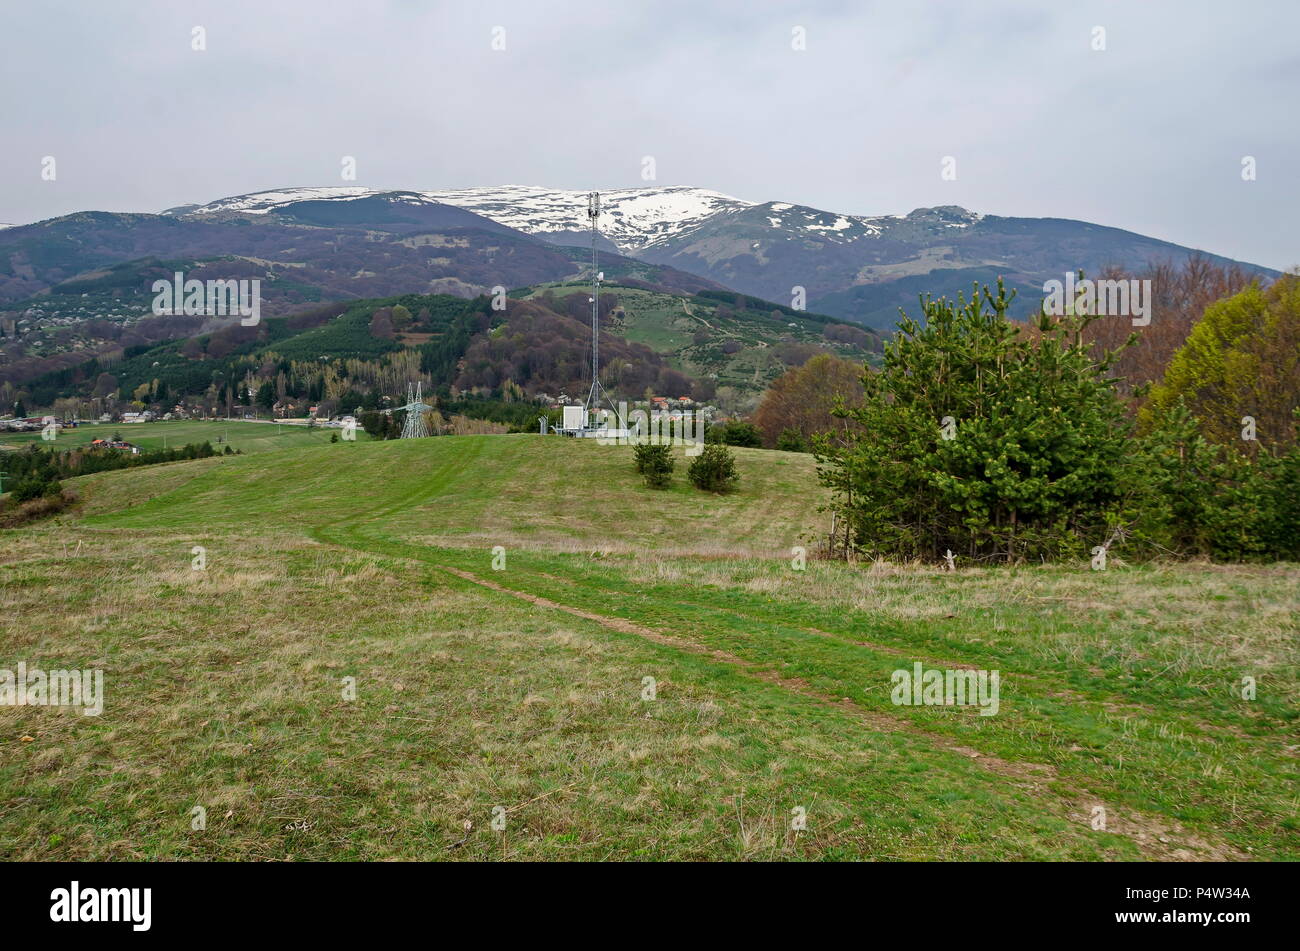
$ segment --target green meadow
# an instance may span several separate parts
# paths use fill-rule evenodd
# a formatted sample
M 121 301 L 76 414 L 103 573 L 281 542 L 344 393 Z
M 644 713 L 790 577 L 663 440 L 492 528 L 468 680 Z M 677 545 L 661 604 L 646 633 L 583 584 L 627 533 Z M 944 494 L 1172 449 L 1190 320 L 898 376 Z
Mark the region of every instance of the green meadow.
M 56 451 L 87 446 L 96 438 L 107 439 L 118 433 L 127 441 L 144 449 L 180 448 L 187 444 L 200 444 L 208 440 L 218 449 L 228 445 L 244 453 L 329 444 L 331 434 L 339 434 L 341 430 L 321 427 L 308 428 L 302 423 L 278 423 L 240 420 L 186 420 L 128 424 L 92 423 L 58 430 L 55 440 L 44 441 L 40 432 L 0 433 L 0 468 L 7 449 L 22 449 L 33 443 Z M 358 427 L 355 438 L 365 442 L 371 438 Z
M 1300 565 L 1110 564 L 990 568 L 831 562 L 812 557 L 828 523 L 810 455 L 738 449 L 739 491 L 716 497 L 690 488 L 680 455 L 672 489 L 651 491 L 633 471 L 630 450 L 549 436 L 475 436 L 329 444 L 329 432 L 231 422 L 230 443 L 247 454 L 102 473 L 67 482 L 81 502 L 55 519 L 0 533 L 0 666 L 104 670 L 104 711 L 99 717 L 60 707 L 0 706 L 0 857 L 9 859 L 362 860 L 1282 860 L 1299 858 Z M 932 668 L 999 672 L 999 709 L 895 704 L 893 671 Z M 119 426 L 143 446 L 166 426 L 173 446 L 226 423 Z

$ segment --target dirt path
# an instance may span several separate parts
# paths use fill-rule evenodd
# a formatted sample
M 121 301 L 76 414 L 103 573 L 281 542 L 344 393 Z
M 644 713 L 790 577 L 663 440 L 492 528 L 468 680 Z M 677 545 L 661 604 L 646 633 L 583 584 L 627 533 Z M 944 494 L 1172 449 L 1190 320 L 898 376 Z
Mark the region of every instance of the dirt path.
M 686 298 L 679 298 L 684 311 L 687 315 L 699 321 L 711 330 L 714 329 L 708 321 L 702 317 L 694 313 L 691 305 Z

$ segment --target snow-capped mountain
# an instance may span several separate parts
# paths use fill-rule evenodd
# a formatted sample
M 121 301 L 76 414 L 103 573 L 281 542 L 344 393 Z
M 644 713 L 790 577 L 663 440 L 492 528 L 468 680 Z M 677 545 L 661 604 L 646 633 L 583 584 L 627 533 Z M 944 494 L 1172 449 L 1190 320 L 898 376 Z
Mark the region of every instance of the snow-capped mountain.
M 991 284 L 1002 278 L 1031 306 L 1046 279 L 1080 269 L 1092 274 L 1114 264 L 1137 271 L 1154 261 L 1182 262 L 1198 251 L 1129 232 L 1070 219 L 989 217 L 952 205 L 916 209 L 907 214 L 869 216 L 840 213 L 782 201 L 753 202 L 689 185 L 602 190 L 601 251 L 614 250 L 647 264 L 668 268 L 771 301 L 788 302 L 802 288 L 809 309 L 887 327 L 896 318 L 898 306 L 912 306 L 920 292 L 954 297 L 976 283 Z M 267 215 L 285 226 L 346 227 L 413 235 L 423 229 L 508 230 L 523 239 L 536 238 L 548 248 L 586 244 L 587 192 L 531 186 L 500 186 L 445 190 L 395 191 L 353 185 L 278 189 L 172 209 L 163 214 L 213 224 L 243 215 Z
M 806 237 L 841 245 L 894 233 L 907 215 L 866 216 L 841 214 L 780 201 L 755 203 L 691 185 L 619 189 L 601 192 L 600 233 L 624 254 L 637 255 L 671 244 L 707 224 L 715 225 L 742 211 L 746 220 L 764 226 L 774 237 Z M 191 205 L 169 210 L 163 214 L 203 216 L 221 213 L 268 214 L 305 201 L 350 201 L 381 196 L 396 204 L 445 204 L 466 210 L 526 234 L 553 238 L 587 231 L 587 192 L 531 186 L 508 185 L 448 190 L 393 191 L 356 186 L 333 186 L 286 188 L 224 198 L 199 206 Z M 983 216 L 956 208 L 941 227 L 962 229 L 978 222 Z
M 865 216 L 839 214 L 784 202 L 769 202 L 753 208 L 764 217 L 768 227 L 791 233 L 805 233 L 836 243 L 847 243 L 866 238 L 881 238 L 900 227 L 900 223 L 907 222 L 912 216 L 899 215 Z M 982 219 L 983 215 L 953 206 L 942 209 L 929 209 L 936 212 L 947 212 L 941 227 L 961 229 L 969 227 Z
M 362 186 L 321 186 L 278 189 L 224 198 L 199 206 L 189 205 L 167 210 L 162 214 L 179 214 L 206 215 L 224 212 L 237 212 L 251 214 L 266 214 L 291 203 L 310 200 L 358 198 L 382 192 Z
M 225 198 L 203 205 L 171 209 L 165 214 L 208 215 L 225 212 L 263 215 L 301 201 L 348 200 L 385 195 L 391 200 L 410 203 L 437 202 L 461 208 L 528 234 L 545 236 L 587 230 L 587 192 L 511 185 L 438 191 L 393 191 L 354 186 L 338 186 L 287 188 Z M 621 189 L 601 192 L 602 208 L 599 231 L 624 253 L 634 253 L 686 232 L 717 214 L 751 207 L 753 203 L 705 189 L 683 186 Z
M 748 208 L 752 203 L 713 191 L 686 186 L 668 186 L 601 191 L 600 231 L 624 253 L 635 253 L 687 231 L 717 214 Z M 587 192 L 563 191 L 531 186 L 503 186 L 422 193 L 434 199 L 470 210 L 526 233 L 539 234 L 586 230 L 589 226 L 587 215 Z

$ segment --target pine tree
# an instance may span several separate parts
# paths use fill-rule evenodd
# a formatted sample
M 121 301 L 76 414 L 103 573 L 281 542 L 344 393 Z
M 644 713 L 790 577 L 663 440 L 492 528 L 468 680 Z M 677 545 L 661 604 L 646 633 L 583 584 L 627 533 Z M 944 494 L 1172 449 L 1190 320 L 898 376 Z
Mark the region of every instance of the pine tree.
M 1051 318 L 1041 313 L 1033 327 L 1017 326 L 1005 316 L 1011 302 L 1000 281 L 996 295 L 977 287 L 969 301 L 922 300 L 924 324 L 904 315 L 895 338 L 885 345 L 883 367 L 864 375 L 865 402 L 840 414 L 856 424 L 833 439 L 817 438 L 822 480 L 834 490 L 836 509 L 848 521 L 853 546 L 881 556 L 938 560 L 949 550 L 976 559 L 1007 560 L 1080 554 L 1106 541 L 1124 506 L 1128 423 L 1107 370 L 1114 353 L 1095 361 L 1080 336 L 1090 317 Z

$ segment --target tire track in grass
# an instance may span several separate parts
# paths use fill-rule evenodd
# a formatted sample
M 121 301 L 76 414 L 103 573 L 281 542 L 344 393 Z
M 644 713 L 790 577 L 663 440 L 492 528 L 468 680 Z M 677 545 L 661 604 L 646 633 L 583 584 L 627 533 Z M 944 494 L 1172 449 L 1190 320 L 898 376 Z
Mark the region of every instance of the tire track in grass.
M 1002 683 L 1014 681 L 1023 686 L 1032 686 L 1041 694 L 1043 699 L 1054 698 L 1077 704 L 1098 704 L 1110 712 L 1127 716 L 1152 718 L 1159 713 L 1178 721 L 1181 727 L 1197 731 L 1208 739 L 1221 735 L 1237 739 L 1243 736 L 1239 728 L 1226 724 L 1213 723 L 1196 714 L 1184 711 L 1158 711 L 1150 705 L 1127 699 L 1113 690 L 1098 691 L 1097 695 L 1091 695 L 1064 685 L 1053 683 L 1041 675 L 1019 671 L 1009 674 L 1003 670 Z M 738 609 L 682 600 L 680 604 L 708 611 L 730 615 L 739 620 L 753 624 L 785 627 L 842 644 L 866 648 L 874 652 L 911 661 L 919 661 L 928 666 L 967 670 L 986 669 L 978 664 L 956 661 L 863 639 L 851 633 L 831 631 L 757 613 L 747 613 Z
M 386 504 L 359 514 L 351 514 L 313 526 L 308 533 L 314 540 L 328 544 L 334 544 L 371 554 L 386 554 L 373 544 L 368 544 L 362 530 L 365 525 L 402 511 L 413 509 L 417 504 L 435 499 L 450 485 L 454 483 L 465 468 L 479 457 L 485 445 L 482 441 L 466 440 L 466 451 L 458 455 L 442 457 L 436 467 L 422 478 L 414 482 L 411 488 Z
M 1127 822 L 1135 842 L 1142 836 L 1159 844 L 1151 848 L 1152 856 L 1180 860 L 1208 857 L 1212 859 L 1256 859 L 1249 850 L 1228 841 L 1211 825 L 1203 825 L 1198 831 L 1188 831 L 1180 822 L 1172 808 L 1144 809 L 1144 804 L 1124 802 L 1122 810 L 1106 805 L 1112 831 Z M 969 739 L 954 734 L 938 725 L 918 724 L 906 717 L 905 728 L 920 737 L 933 738 L 937 734 L 944 735 L 943 743 L 980 764 L 988 756 L 987 767 L 992 769 L 994 763 L 1007 763 L 1022 769 L 1043 765 L 1057 789 L 1069 792 L 1068 798 L 1082 804 L 1084 808 L 1069 815 L 1070 820 L 1087 824 L 1091 819 L 1092 808 L 1106 803 L 1114 791 L 1103 783 L 1082 781 L 1071 772 L 1049 764 L 1028 764 L 1015 751 L 1001 750 L 996 751 L 978 750 L 965 746 Z M 714 657 L 722 663 L 744 666 L 747 674 L 756 670 L 779 670 L 789 665 L 780 650 L 778 642 L 789 634 L 847 644 L 872 652 L 873 643 L 860 643 L 852 634 L 836 635 L 821 629 L 811 629 L 783 618 L 773 618 L 762 612 L 752 615 L 713 604 L 705 605 L 681 602 L 707 611 L 708 615 L 724 616 L 766 629 L 772 638 L 758 638 L 766 645 L 754 659 L 748 659 L 745 650 L 740 650 L 740 657 L 727 652 L 738 648 L 724 642 Z M 543 598 L 546 603 L 572 614 L 589 608 L 594 617 L 631 624 L 664 637 L 673 637 L 666 630 L 687 630 L 696 620 L 689 611 L 679 617 L 680 612 L 657 612 L 650 616 L 639 615 L 635 607 L 614 614 L 602 613 L 604 608 L 582 594 L 581 586 L 575 587 L 572 599 L 567 590 L 557 590 L 551 585 L 550 595 L 553 600 Z M 354 541 L 364 547 L 447 569 L 465 562 L 456 556 L 457 548 L 442 552 L 386 536 L 380 523 L 360 526 Z M 840 686 L 819 682 L 817 677 L 810 684 L 802 675 L 797 678 L 777 677 L 775 682 L 787 686 L 794 685 L 814 699 L 840 704 Z M 1043 686 L 1035 677 L 1022 678 L 1028 685 Z M 522 592 L 503 589 L 508 595 L 525 596 Z M 555 578 L 567 588 L 573 584 L 567 579 Z M 1174 843 L 1180 839 L 1192 847 L 1180 848 Z M 1157 771 L 1153 775 L 1158 783 L 1164 774 Z M 705 655 L 715 648 L 703 647 Z M 1053 698 L 1054 702 L 1061 702 L 1062 698 Z M 891 729 L 897 729 L 891 719 Z
M 1019 763 L 983 753 L 930 732 L 905 719 L 865 709 L 848 698 L 837 698 L 819 691 L 800 678 L 785 677 L 750 660 L 642 625 L 625 618 L 606 615 L 507 587 L 452 566 L 435 565 L 442 570 L 472 584 L 548 609 L 560 611 L 619 632 L 638 636 L 648 641 L 733 666 L 754 678 L 847 713 L 881 733 L 901 733 L 920 738 L 942 751 L 972 759 L 984 768 L 1027 789 L 1054 814 L 1073 822 L 1089 824 L 1094 806 L 1104 806 L 1107 818 L 1106 831 L 1127 837 L 1150 859 L 1172 861 L 1204 860 L 1208 861 L 1249 860 L 1251 856 L 1224 842 L 1208 840 L 1186 830 L 1176 822 L 1099 802 L 1097 797 L 1071 789 L 1068 796 L 1052 786 L 1063 787 L 1055 769 L 1047 764 Z
M 946 718 L 916 725 L 922 730 L 940 733 L 955 743 L 977 743 L 987 755 L 1009 757 L 1014 761 L 1053 762 L 1060 787 L 1098 803 L 1115 796 L 1123 796 L 1125 809 L 1145 812 L 1179 830 L 1184 809 L 1208 810 L 1195 834 L 1228 842 L 1221 830 L 1265 822 L 1275 826 L 1274 843 L 1287 835 L 1288 803 L 1273 801 L 1264 793 L 1248 804 L 1249 818 L 1237 814 L 1235 793 L 1200 784 L 1207 774 L 1200 765 L 1180 778 L 1167 770 L 1184 765 L 1162 757 L 1175 755 L 1167 745 L 1158 756 L 1149 744 L 1136 778 L 1120 784 L 1101 767 L 1075 761 L 1075 753 L 1100 765 L 1105 754 L 1095 737 L 1084 739 L 1090 731 L 1110 734 L 1106 741 L 1128 739 L 1128 718 L 1136 718 L 1152 744 L 1156 733 L 1190 743 L 1201 764 L 1216 762 L 1217 746 L 1226 740 L 1244 745 L 1232 750 L 1231 766 L 1259 791 L 1291 774 L 1271 750 L 1239 734 L 1231 725 L 1211 722 L 1185 710 L 1170 711 L 1148 707 L 1107 689 L 1084 693 L 1056 683 L 1048 676 L 1007 668 L 1008 658 L 983 658 L 982 666 L 936 658 L 953 654 L 920 653 L 862 638 L 855 632 L 827 630 L 784 612 L 781 605 L 746 604 L 747 610 L 700 590 L 692 591 L 695 598 L 672 596 L 672 610 L 639 611 L 637 593 L 614 577 L 570 564 L 571 578 L 550 577 L 563 587 L 548 586 L 551 596 L 594 607 L 582 582 L 598 581 L 608 595 L 619 595 L 628 609 L 617 607 L 610 610 L 670 629 L 687 629 L 695 622 L 710 627 L 716 622 L 753 636 L 754 650 L 725 642 L 721 645 L 779 668 L 787 666 L 782 651 L 771 649 L 777 643 L 811 637 L 881 655 L 899 657 L 937 667 L 961 669 L 1001 668 L 1003 687 L 1012 686 L 1044 732 L 1032 740 L 1042 749 L 1023 751 L 1003 745 L 989 753 L 989 742 L 963 736 L 958 723 Z M 852 680 L 853 658 L 838 659 L 830 684 L 814 675 L 818 689 L 838 695 Z M 1161 795 L 1143 792 L 1151 784 L 1185 791 L 1183 801 L 1164 802 Z M 1239 858 L 1258 859 L 1258 854 L 1244 842 L 1233 842 L 1230 848 Z M 1059 749 L 1059 762 L 1052 750 L 1059 733 L 1076 741 Z M 667 592 L 651 590 L 640 597 L 667 598 Z M 1126 753 L 1117 762 L 1121 771 L 1126 767 Z M 1222 807 L 1231 800 L 1231 811 Z
M 464 581 L 548 610 L 557 610 L 621 633 L 633 635 L 665 647 L 708 658 L 744 672 L 748 676 L 853 716 L 877 732 L 910 735 L 946 753 L 971 759 L 990 772 L 1028 790 L 1049 813 L 1071 822 L 1089 824 L 1093 807 L 1103 805 L 1107 816 L 1106 831 L 1130 839 L 1145 857 L 1156 860 L 1250 860 L 1250 855 L 1221 840 L 1211 841 L 1188 831 L 1174 821 L 1103 803 L 1098 796 L 1067 787 L 1052 765 L 1016 762 L 985 753 L 933 733 L 908 720 L 866 709 L 849 699 L 822 693 L 803 679 L 784 676 L 756 662 L 616 616 L 607 615 L 503 586 L 466 570 L 441 563 L 408 543 L 373 536 L 370 531 L 381 530 L 380 520 L 419 503 L 436 499 L 483 450 L 475 444 L 472 451 L 447 459 L 398 498 L 358 516 L 347 517 L 314 527 L 309 534 L 318 541 L 365 552 L 428 564 Z M 808 631 L 826 638 L 830 632 Z M 893 655 L 898 648 L 882 652 Z
M 951 738 L 939 736 L 906 719 L 870 709 L 817 688 L 802 678 L 782 676 L 769 661 L 747 659 L 643 624 L 508 588 L 462 569 L 438 563 L 449 558 L 385 535 L 386 528 L 396 527 L 392 517 L 405 514 L 416 505 L 453 497 L 478 459 L 499 455 L 483 441 L 464 441 L 461 453 L 422 455 L 418 446 L 405 447 L 411 470 L 409 483 L 368 496 L 381 503 L 369 509 L 365 490 L 357 500 L 363 509 L 309 526 L 299 523 L 315 541 L 374 555 L 418 562 L 443 570 L 465 582 L 551 610 L 557 610 L 613 630 L 643 638 L 671 650 L 701 656 L 826 707 L 837 709 L 881 733 L 908 734 L 947 754 L 961 756 L 1027 790 L 1047 814 L 1087 824 L 1091 806 L 1101 804 L 1099 797 L 1076 790 L 1049 765 L 1018 762 L 979 752 Z M 1125 814 L 1107 805 L 1109 831 L 1129 838 L 1145 856 L 1160 859 L 1242 859 L 1250 857 L 1230 846 L 1208 842 L 1184 831 L 1176 822 L 1137 813 Z M 802 627 L 759 611 L 756 616 L 711 605 L 708 609 L 776 628 L 785 626 L 823 637 L 848 640 L 846 636 Z M 894 647 L 854 641 L 858 646 L 888 654 L 908 654 Z M 646 618 L 642 618 L 675 631 L 683 628 L 671 617 Z M 477 517 L 482 504 L 470 504 L 467 519 Z M 682 601 L 700 609 L 706 606 Z M 180 489 L 164 494 L 173 497 Z
M 1160 715 L 1176 721 L 1182 729 L 1194 731 L 1209 741 L 1223 736 L 1237 741 L 1246 737 L 1236 725 L 1213 722 L 1194 712 L 1182 710 L 1157 710 L 1150 705 L 1126 697 L 1109 687 L 1101 686 L 1089 693 L 1056 683 L 1041 675 L 1020 671 L 1010 675 L 1003 671 L 1003 683 L 1013 680 L 1023 686 L 1033 687 L 1044 700 L 1055 699 L 1077 704 L 1098 704 L 1109 713 L 1122 716 L 1150 718 Z M 965 670 L 983 670 L 991 663 L 1006 664 L 1006 659 L 984 659 L 980 664 L 943 658 L 936 654 L 867 640 L 856 634 L 844 631 L 831 631 L 754 608 L 742 611 L 733 605 L 676 598 L 675 604 L 719 615 L 727 615 L 748 624 L 801 632 L 842 644 L 865 648 L 873 652 L 919 662 L 929 666 Z M 534 570 L 534 574 L 576 589 L 580 585 L 576 579 Z M 631 593 L 624 587 L 617 589 L 627 596 Z

